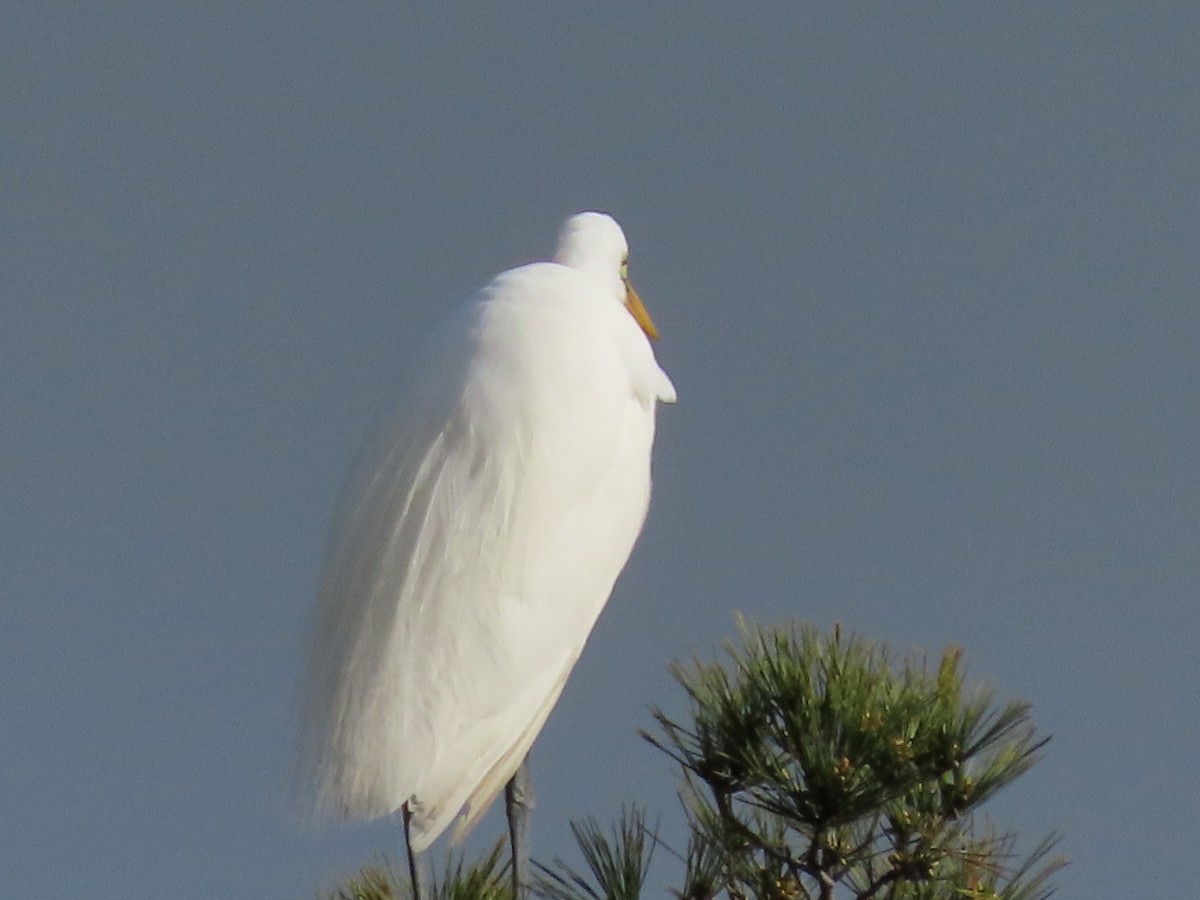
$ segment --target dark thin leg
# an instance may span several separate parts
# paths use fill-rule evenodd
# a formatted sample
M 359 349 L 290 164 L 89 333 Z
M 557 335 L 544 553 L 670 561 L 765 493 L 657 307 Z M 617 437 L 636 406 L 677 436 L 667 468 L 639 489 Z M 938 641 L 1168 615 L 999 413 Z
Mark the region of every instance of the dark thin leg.
M 521 764 L 506 788 L 506 810 L 509 824 L 514 896 L 517 900 L 527 900 L 531 883 L 530 874 L 529 817 L 533 804 L 532 782 L 527 757 Z
M 424 887 L 422 867 L 412 848 L 410 837 L 410 826 L 411 814 L 406 803 L 402 808 L 405 844 L 407 856 L 413 900 L 425 900 L 426 894 Z

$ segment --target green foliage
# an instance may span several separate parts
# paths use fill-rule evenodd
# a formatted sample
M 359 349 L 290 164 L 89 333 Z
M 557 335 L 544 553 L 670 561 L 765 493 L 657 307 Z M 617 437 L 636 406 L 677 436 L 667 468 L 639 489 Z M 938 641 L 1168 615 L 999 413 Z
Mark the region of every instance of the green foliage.
M 331 896 L 329 900 L 398 900 L 402 895 L 396 890 L 393 875 L 385 868 L 364 868 L 359 876 L 350 879 L 344 887 Z
M 423 893 L 428 893 L 428 900 L 513 900 L 508 861 L 504 855 L 506 841 L 502 837 L 484 858 L 468 865 L 460 854 L 450 854 L 442 877 Z M 358 877 L 350 879 L 346 886 L 330 896 L 329 900 L 413 900 L 407 874 L 399 876 L 389 867 L 365 868 Z
M 549 900 L 575 900 L 582 897 L 591 900 L 638 900 L 647 876 L 657 837 L 655 831 L 647 827 L 644 812 L 636 807 L 623 810 L 619 825 L 612 827 L 608 834 L 594 819 L 570 825 L 589 872 L 588 876 L 581 874 L 560 859 L 555 859 L 553 866 L 538 865 L 540 875 L 534 893 Z
M 507 843 L 503 835 L 484 859 L 468 866 L 459 854 L 448 860 L 444 875 L 434 887 L 431 900 L 513 900 L 509 871 L 509 862 L 504 855 Z
M 642 735 L 679 764 L 683 775 L 681 795 L 691 828 L 685 852 L 668 851 L 684 861 L 682 887 L 672 893 L 679 900 L 874 900 L 1043 900 L 1054 892 L 1049 878 L 1065 861 L 1050 856 L 1057 839 L 1049 836 L 1022 859 L 1016 855 L 1016 837 L 977 821 L 980 806 L 1027 771 L 1048 739 L 1037 735 L 1025 703 L 996 704 L 990 691 L 964 689 L 961 652 L 949 647 L 933 667 L 923 658 L 894 659 L 889 650 L 835 630 L 825 637 L 812 628 L 766 629 L 742 625 L 740 646 L 728 645 L 726 662 L 671 667 L 689 702 L 686 722 L 655 710 L 659 731 Z M 608 830 L 592 819 L 571 826 L 585 865 L 579 870 L 556 858 L 550 866 L 539 864 L 533 895 L 551 900 L 640 900 L 655 849 L 663 844 L 636 806 Z M 477 865 L 449 864 L 432 900 L 512 900 L 502 841 Z M 334 900 L 398 900 L 409 896 L 376 869 L 351 882 Z
M 835 631 L 825 638 L 811 628 L 774 630 L 742 626 L 742 647 L 729 646 L 727 665 L 699 663 L 672 668 L 690 701 L 690 721 L 683 725 L 657 710 L 661 734 L 645 737 L 679 763 L 685 775 L 683 794 L 693 833 L 683 898 L 765 898 L 850 896 L 864 898 L 1004 897 L 1037 900 L 1050 894 L 1047 877 L 1060 863 L 1042 865 L 1054 842 L 1042 843 L 1024 863 L 1011 865 L 1012 836 L 977 833 L 974 812 L 985 801 L 1029 769 L 1047 739 L 1037 737 L 1026 704 L 996 705 L 989 691 L 964 692 L 960 651 L 949 648 L 932 671 L 923 660 L 894 661 L 887 650 Z

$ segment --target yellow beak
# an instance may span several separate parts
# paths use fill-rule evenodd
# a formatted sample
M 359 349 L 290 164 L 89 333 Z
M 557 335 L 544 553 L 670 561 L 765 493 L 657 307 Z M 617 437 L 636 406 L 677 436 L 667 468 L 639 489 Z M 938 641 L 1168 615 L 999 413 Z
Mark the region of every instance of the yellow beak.
M 658 331 L 650 315 L 639 296 L 630 283 L 626 280 L 626 299 L 625 303 L 626 307 L 637 323 L 651 340 L 657 341 L 659 337 Z

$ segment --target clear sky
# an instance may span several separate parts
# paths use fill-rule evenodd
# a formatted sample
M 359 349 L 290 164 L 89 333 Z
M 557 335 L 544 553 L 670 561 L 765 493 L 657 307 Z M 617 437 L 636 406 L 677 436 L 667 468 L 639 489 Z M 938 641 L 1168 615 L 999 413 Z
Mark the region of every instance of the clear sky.
M 418 16 L 393 4 L 12 4 L 0 14 L 0 876 L 11 897 L 311 897 L 377 854 L 400 852 L 395 823 L 311 833 L 284 814 L 295 684 L 330 505 L 361 435 L 433 322 L 500 269 L 549 254 L 561 219 L 580 208 L 611 210 L 630 236 L 632 276 L 664 335 L 657 351 L 681 398 L 660 414 L 654 505 L 642 540 L 535 752 L 535 852 L 566 855 L 569 818 L 614 815 L 625 798 L 663 809 L 667 838 L 677 826 L 669 764 L 635 735 L 653 703 L 679 708 L 667 662 L 712 649 L 733 632 L 737 610 L 754 620 L 834 622 L 901 648 L 963 645 L 973 677 L 1030 703 L 1051 741 L 1041 765 L 993 805 L 994 816 L 1032 839 L 1057 828 L 1075 864 L 1058 877 L 1064 896 L 1175 896 L 1193 886 L 1200 800 L 1200 612 L 1200 80 L 1196 73 L 1200 9 L 1195 3 L 706 5 L 475 4 Z M 491 814 L 473 845 L 488 844 L 503 822 Z

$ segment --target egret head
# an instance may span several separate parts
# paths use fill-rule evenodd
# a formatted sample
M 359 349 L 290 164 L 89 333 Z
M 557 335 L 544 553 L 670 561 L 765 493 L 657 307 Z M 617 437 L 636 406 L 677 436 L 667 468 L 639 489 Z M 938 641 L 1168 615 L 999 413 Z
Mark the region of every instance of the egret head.
M 567 219 L 561 229 L 554 261 L 587 273 L 611 285 L 614 297 L 624 304 L 646 335 L 653 340 L 658 340 L 658 332 L 648 312 L 630 282 L 628 268 L 628 245 L 623 231 L 611 216 L 600 212 L 588 211 L 575 214 Z

